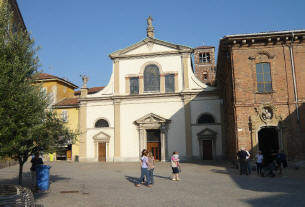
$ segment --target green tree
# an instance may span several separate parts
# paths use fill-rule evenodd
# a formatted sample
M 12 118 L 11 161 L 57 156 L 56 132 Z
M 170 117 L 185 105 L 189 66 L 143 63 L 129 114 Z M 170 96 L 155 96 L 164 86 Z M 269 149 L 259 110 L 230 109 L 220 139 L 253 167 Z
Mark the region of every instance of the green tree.
M 47 109 L 49 100 L 45 93 L 43 93 L 40 87 L 34 84 L 35 77 L 38 73 L 38 58 L 36 55 L 37 50 L 34 46 L 34 42 L 26 31 L 15 25 L 12 20 L 12 12 L 5 0 L 0 10 L 0 156 L 5 157 L 9 157 L 19 162 L 19 184 L 22 184 L 22 179 L 23 165 L 34 152 L 42 152 L 46 153 L 56 151 L 56 148 L 69 142 L 73 142 L 77 134 L 71 131 L 64 126 L 61 120 L 56 117 L 55 113 Z

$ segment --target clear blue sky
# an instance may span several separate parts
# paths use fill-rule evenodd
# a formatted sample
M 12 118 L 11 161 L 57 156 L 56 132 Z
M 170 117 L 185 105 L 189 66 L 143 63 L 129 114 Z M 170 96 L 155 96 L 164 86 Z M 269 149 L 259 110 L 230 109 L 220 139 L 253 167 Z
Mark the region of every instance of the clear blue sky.
M 150 15 L 154 18 L 155 38 L 173 43 L 196 47 L 204 44 L 218 47 L 219 39 L 226 35 L 233 34 L 262 32 L 284 30 L 305 29 L 305 0 L 254 0 L 153 0 L 148 1 L 142 0 L 17 0 L 26 25 L 37 43 L 41 48 L 38 54 L 40 59 L 41 68 L 44 72 L 64 78 L 81 87 L 80 74 L 85 74 L 89 76 L 88 87 L 104 86 L 108 83 L 112 70 L 112 62 L 107 55 L 117 50 L 124 48 L 144 39 L 146 35 L 146 18 Z

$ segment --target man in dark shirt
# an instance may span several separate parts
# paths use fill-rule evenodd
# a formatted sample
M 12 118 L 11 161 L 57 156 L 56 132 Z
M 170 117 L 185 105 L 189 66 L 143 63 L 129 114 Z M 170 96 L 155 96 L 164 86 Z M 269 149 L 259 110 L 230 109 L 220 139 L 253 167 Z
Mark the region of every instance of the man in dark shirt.
M 237 153 L 238 161 L 239 159 L 240 169 L 240 174 L 241 176 L 244 172 L 247 176 L 248 175 L 247 166 L 247 162 L 246 158 L 248 155 L 244 147 L 242 147 Z
M 39 153 L 35 153 L 34 157 L 31 159 L 32 167 L 30 168 L 32 177 L 32 183 L 33 187 L 36 187 L 36 170 L 37 166 L 42 165 L 43 163 L 43 162 L 42 158 L 39 157 Z

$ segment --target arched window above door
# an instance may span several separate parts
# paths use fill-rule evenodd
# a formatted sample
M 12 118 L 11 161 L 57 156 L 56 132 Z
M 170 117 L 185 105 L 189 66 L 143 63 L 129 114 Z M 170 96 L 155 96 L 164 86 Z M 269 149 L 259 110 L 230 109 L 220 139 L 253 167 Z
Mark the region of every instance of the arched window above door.
M 109 127 L 109 126 L 108 122 L 104 119 L 98 119 L 100 120 L 96 121 L 95 126 L 95 128 L 98 128 Z
M 213 116 L 209 114 L 202 114 L 198 119 L 197 123 L 200 124 L 206 124 L 215 123 L 215 120 Z
M 144 92 L 159 92 L 160 90 L 160 72 L 158 67 L 154 64 L 149 64 L 151 65 L 147 65 L 144 70 Z

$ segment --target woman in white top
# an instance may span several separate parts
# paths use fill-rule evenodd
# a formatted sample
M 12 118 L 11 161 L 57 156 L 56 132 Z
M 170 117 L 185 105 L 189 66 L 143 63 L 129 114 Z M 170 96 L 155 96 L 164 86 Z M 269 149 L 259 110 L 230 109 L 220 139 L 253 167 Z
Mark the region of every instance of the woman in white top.
M 262 172 L 262 167 L 263 159 L 263 155 L 261 151 L 260 150 L 256 156 L 256 161 L 257 169 L 257 173 L 260 175 Z
M 142 152 L 141 161 L 141 176 L 137 184 L 136 185 L 138 188 L 140 185 L 140 184 L 144 178 L 144 176 L 146 177 L 147 181 L 147 186 L 150 187 L 151 187 L 150 181 L 150 177 L 148 173 L 148 163 L 147 150 L 144 149 Z

